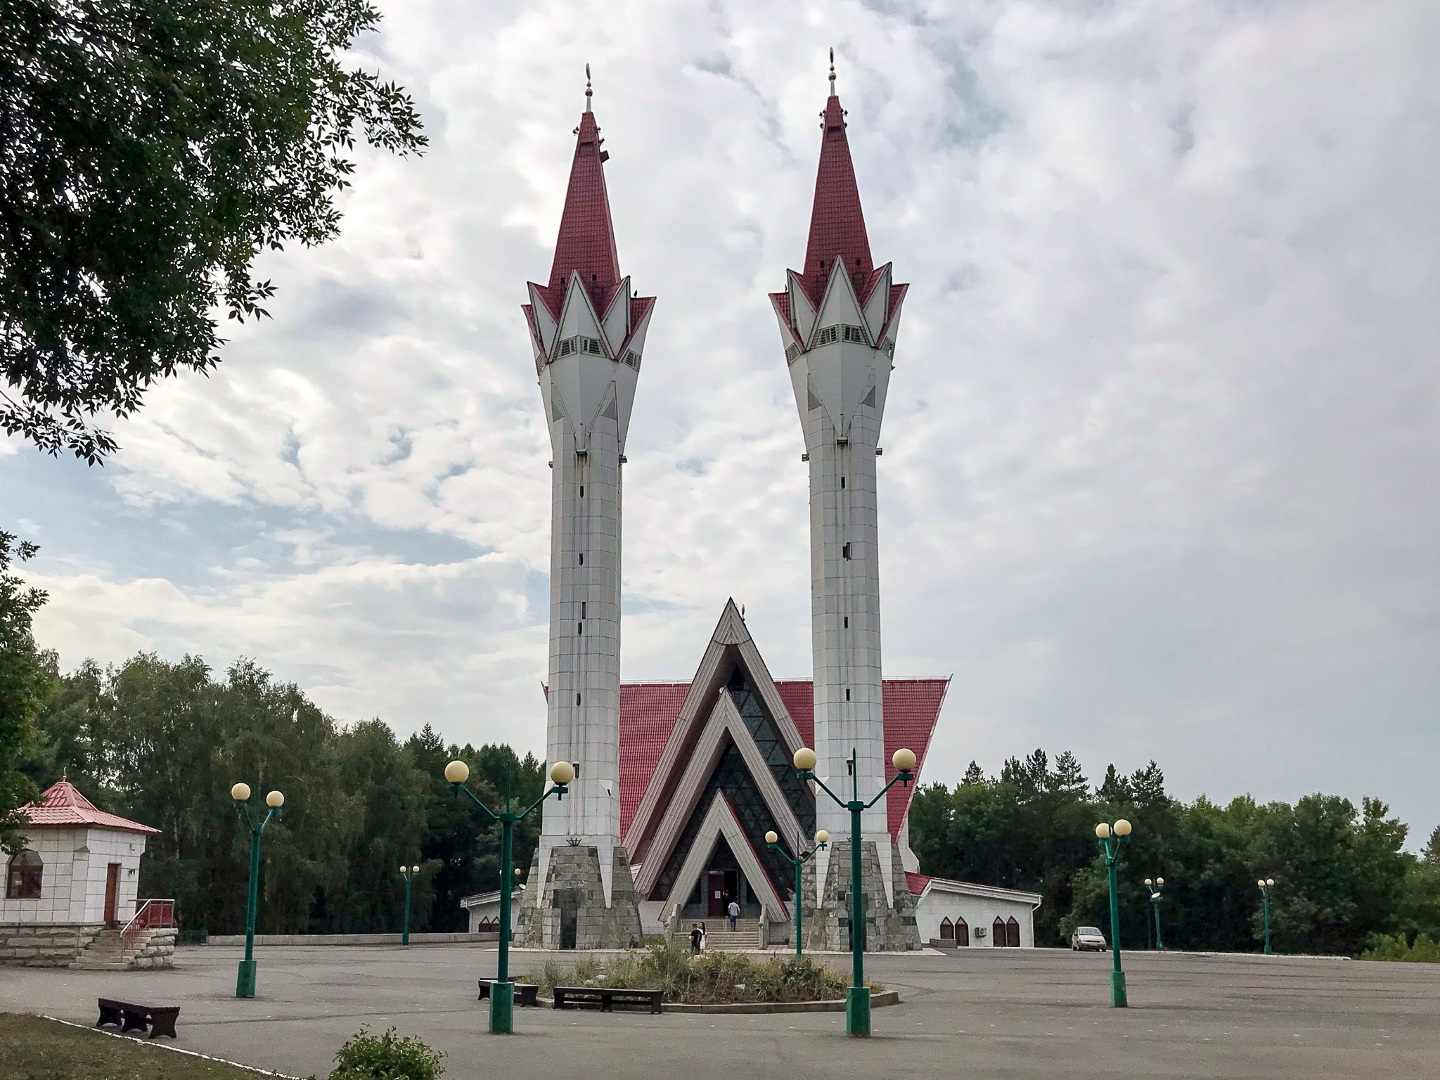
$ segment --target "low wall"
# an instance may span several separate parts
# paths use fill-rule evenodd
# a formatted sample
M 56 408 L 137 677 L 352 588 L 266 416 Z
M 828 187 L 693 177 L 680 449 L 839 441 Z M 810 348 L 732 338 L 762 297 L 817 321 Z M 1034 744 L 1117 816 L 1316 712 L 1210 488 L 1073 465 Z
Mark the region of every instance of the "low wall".
M 125 959 L 130 968 L 172 968 L 178 930 L 174 928 L 158 928 L 143 931 L 138 935 L 132 948 L 125 951 Z
M 254 940 L 255 946 L 399 945 L 403 939 L 400 933 L 381 933 L 377 934 L 256 934 Z M 410 944 L 435 944 L 458 943 L 493 944 L 498 942 L 498 933 L 476 933 L 451 932 L 447 933 L 410 933 Z M 210 935 L 204 944 L 212 946 L 244 946 L 246 936 L 242 935 Z
M 0 924 L 0 965 L 47 967 L 67 967 L 79 956 L 103 928 L 101 924 Z

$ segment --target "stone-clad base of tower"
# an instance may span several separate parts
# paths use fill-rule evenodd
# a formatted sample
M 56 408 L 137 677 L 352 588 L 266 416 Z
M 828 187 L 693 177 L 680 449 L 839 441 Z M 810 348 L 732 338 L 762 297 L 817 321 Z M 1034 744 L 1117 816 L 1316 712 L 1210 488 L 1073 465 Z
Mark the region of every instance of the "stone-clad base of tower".
M 891 844 L 891 873 L 895 902 L 890 904 L 881 878 L 878 845 L 873 841 L 862 841 L 861 854 L 862 895 L 866 926 L 865 952 L 874 952 L 919 950 L 921 946 L 915 914 L 915 899 L 909 891 L 897 847 Z M 851 841 L 832 841 L 823 898 L 818 907 L 809 902 L 804 905 L 803 916 L 806 947 L 818 951 L 850 952 L 850 906 Z M 801 882 L 806 898 L 816 896 L 814 860 L 805 864 Z
M 516 939 L 526 948 L 618 949 L 640 947 L 643 936 L 632 875 L 626 850 L 617 844 L 613 855 L 611 904 L 606 906 L 597 847 L 578 845 L 553 848 L 543 890 L 534 903 L 528 893 L 519 912 Z M 540 881 L 538 849 L 527 880 Z M 573 927 L 574 943 L 568 939 Z

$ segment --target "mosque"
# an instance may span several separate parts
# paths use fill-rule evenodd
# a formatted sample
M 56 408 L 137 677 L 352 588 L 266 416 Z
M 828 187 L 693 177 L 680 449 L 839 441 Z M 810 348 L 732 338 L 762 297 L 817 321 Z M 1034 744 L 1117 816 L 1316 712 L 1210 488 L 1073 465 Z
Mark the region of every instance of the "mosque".
M 620 269 L 603 168 L 606 158 L 588 84 L 552 266 L 547 282 L 530 284 L 524 311 L 551 442 L 552 521 L 546 759 L 573 762 L 576 775 L 567 798 L 545 802 L 539 847 L 513 909 L 517 943 L 547 949 L 615 948 L 638 944 L 646 934 L 683 935 L 695 919 L 719 919 L 734 899 L 744 918 L 736 946 L 788 943 L 798 904 L 809 949 L 850 948 L 850 815 L 797 776 L 791 758 L 803 746 L 817 753 L 816 775 L 833 789 L 871 799 L 896 774 L 890 756 L 902 746 L 915 752 L 919 779 L 945 696 L 949 678 L 887 678 L 882 676 L 876 471 L 880 433 L 907 286 L 872 257 L 832 63 L 804 269 L 786 271 L 781 289 L 770 296 L 802 430 L 809 475 L 813 680 L 773 680 L 736 604 L 727 601 L 691 679 L 670 683 L 623 683 L 620 679 L 622 480 L 632 407 L 656 299 L 640 295 Z M 861 820 L 865 949 L 904 950 L 935 946 L 1032 947 L 1036 894 L 924 876 L 908 841 L 912 786 L 895 785 Z M 473 931 L 498 930 L 498 892 L 466 898 Z M 811 852 L 796 891 L 793 866 L 765 843 L 770 831 L 791 857 Z

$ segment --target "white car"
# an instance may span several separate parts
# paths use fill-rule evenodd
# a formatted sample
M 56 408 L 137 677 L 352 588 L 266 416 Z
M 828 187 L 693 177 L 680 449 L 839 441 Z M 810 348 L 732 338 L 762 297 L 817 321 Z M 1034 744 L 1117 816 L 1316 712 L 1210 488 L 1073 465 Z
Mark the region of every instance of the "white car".
M 1076 929 L 1071 935 L 1070 942 L 1072 950 L 1077 951 L 1091 950 L 1104 951 L 1108 948 L 1107 942 L 1101 931 L 1095 927 L 1083 926 Z

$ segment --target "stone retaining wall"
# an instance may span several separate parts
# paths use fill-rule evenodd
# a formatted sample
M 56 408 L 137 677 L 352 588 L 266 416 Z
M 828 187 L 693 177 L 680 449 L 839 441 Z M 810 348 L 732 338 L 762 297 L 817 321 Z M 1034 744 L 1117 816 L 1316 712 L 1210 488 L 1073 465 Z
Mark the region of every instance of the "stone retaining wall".
M 66 967 L 78 957 L 104 927 L 99 924 L 10 924 L 0 926 L 0 964 L 7 965 L 43 967 Z
M 173 968 L 176 939 L 178 931 L 174 928 L 158 928 L 142 931 L 137 938 L 133 947 L 125 951 L 125 958 L 129 968 Z

